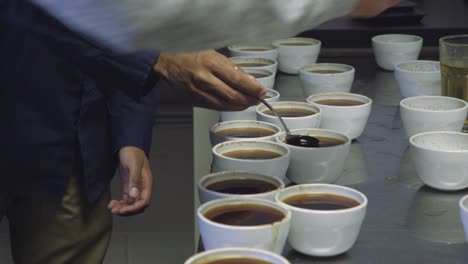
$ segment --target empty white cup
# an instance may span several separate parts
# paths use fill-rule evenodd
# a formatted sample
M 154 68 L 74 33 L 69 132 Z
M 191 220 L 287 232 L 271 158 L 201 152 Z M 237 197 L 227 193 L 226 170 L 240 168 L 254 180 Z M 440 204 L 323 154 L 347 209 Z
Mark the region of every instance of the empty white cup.
M 234 140 L 256 140 L 275 141 L 276 137 L 281 134 L 281 129 L 277 126 L 270 123 L 253 120 L 236 120 L 234 121 L 229 121 L 218 123 L 214 125 L 210 128 L 210 140 L 211 146 L 227 141 Z M 232 129 L 239 129 L 239 130 L 251 128 L 263 129 L 271 132 L 272 135 L 260 137 L 240 137 L 232 136 L 220 133 L 220 132 Z
M 292 74 L 298 74 L 301 67 L 305 65 L 310 64 L 316 63 L 318 56 L 320 52 L 321 42 L 318 40 L 310 38 L 289 38 L 278 40 L 273 42 L 273 46 L 278 47 L 278 58 L 279 70 L 285 73 Z
M 345 252 L 353 246 L 358 237 L 362 223 L 365 217 L 368 200 L 366 196 L 357 190 L 342 186 L 327 184 L 303 184 L 286 188 L 277 194 L 276 201 L 282 205 L 290 209 L 292 213 L 291 227 L 288 238 L 288 241 L 292 248 L 304 254 L 314 256 L 334 256 Z M 282 202 L 291 197 L 299 195 L 308 195 L 310 194 L 328 194 L 344 196 L 359 202 L 358 206 L 350 208 L 338 210 L 314 210 L 301 208 Z
M 409 141 L 411 146 L 410 151 L 415 167 L 418 176 L 424 184 L 436 189 L 450 191 L 468 188 L 468 134 L 458 132 L 436 131 L 417 134 L 411 137 Z
M 266 58 L 250 56 L 242 56 L 240 57 L 233 57 L 229 58 L 230 61 L 235 64 L 242 68 L 244 70 L 250 69 L 267 70 L 273 72 L 275 76 L 278 68 L 278 62 L 275 60 Z
M 322 93 L 320 94 L 311 95 L 307 98 L 307 102 L 321 109 L 321 117 L 320 128 L 333 130 L 344 134 L 352 140 L 358 138 L 364 130 L 371 112 L 372 104 L 372 99 L 362 95 L 350 93 Z M 339 106 L 337 105 L 327 105 L 319 102 L 326 100 L 340 100 L 340 99 L 356 101 L 362 103 L 358 105 Z
M 464 228 L 465 238 L 466 236 L 466 241 L 468 241 L 468 195 L 465 195 L 459 202 L 459 209 L 461 220 Z
M 248 108 L 242 111 L 221 111 L 220 114 L 220 120 L 223 121 L 245 120 L 257 120 L 256 113 L 256 111 L 257 105 L 249 107 Z M 276 91 L 271 89 L 267 89 L 267 92 L 265 100 L 269 102 L 274 102 L 279 101 L 280 97 L 280 93 Z
M 228 46 L 228 50 L 230 51 L 230 56 L 233 57 L 247 56 L 263 58 L 274 60 L 276 60 L 278 56 L 278 53 L 277 48 L 271 45 L 262 45 L 239 44 L 237 45 L 232 45 Z
M 453 131 L 458 132 L 462 130 L 468 111 L 468 104 L 463 100 L 451 97 L 441 96 L 417 96 L 404 99 L 400 103 L 400 113 L 403 125 L 407 136 L 410 137 L 419 133 L 433 131 Z
M 217 199 L 226 198 L 238 198 L 236 197 L 244 198 L 265 199 L 273 201 L 277 192 L 284 188 L 284 182 L 275 177 L 267 175 L 242 171 L 224 171 L 222 172 L 214 173 L 203 176 L 198 183 L 198 191 L 201 204 Z M 248 185 L 249 190 L 243 190 L 246 191 L 253 191 L 251 192 L 241 193 L 216 191 L 208 188 L 210 185 L 227 181 L 247 181 L 250 180 L 256 180 L 268 183 L 277 188 L 275 189 L 263 192 L 255 192 L 256 188 L 252 185 Z
M 405 98 L 409 97 L 425 95 L 441 95 L 441 82 L 440 63 L 437 61 L 417 60 L 415 61 L 407 61 L 396 64 L 394 73 L 400 89 L 401 96 Z
M 421 37 L 415 35 L 399 34 L 385 34 L 372 37 L 372 45 L 375 58 L 378 65 L 385 70 L 394 71 L 394 65 L 404 61 L 417 60 L 422 47 L 423 41 Z
M 304 94 L 308 96 L 312 94 L 330 92 L 349 92 L 351 89 L 355 73 L 355 69 L 349 65 L 333 63 L 318 63 L 304 66 L 300 69 L 299 75 Z
M 283 181 L 286 179 L 286 172 L 289 165 L 290 154 L 290 150 L 279 143 L 266 141 L 261 141 L 248 140 L 244 141 L 229 141 L 218 144 L 212 148 L 213 156 L 213 161 L 212 172 L 239 170 L 256 173 L 270 175 L 275 177 Z M 242 159 L 234 158 L 223 155 L 223 154 L 234 151 L 238 151 L 240 150 L 257 150 L 270 151 L 281 155 L 280 157 L 269 159 Z
M 297 117 L 282 117 L 286 125 L 289 129 L 310 128 L 315 128 L 319 127 L 321 119 L 320 117 L 321 113 L 320 108 L 307 103 L 302 102 L 288 101 L 281 101 L 270 103 L 274 109 L 302 109 L 310 112 L 315 114 Z M 256 108 L 256 116 L 258 121 L 268 122 L 276 125 L 281 127 L 282 126 L 278 119 L 275 115 L 270 115 L 263 112 L 269 110 L 265 105 L 261 104 Z
M 261 199 L 239 198 L 225 198 L 211 201 L 201 205 L 197 211 L 197 217 L 199 229 L 204 248 L 208 250 L 213 249 L 231 247 L 247 247 L 251 248 L 262 249 L 281 254 L 286 242 L 290 226 L 291 214 L 290 210 L 272 201 Z M 257 205 L 267 207 L 280 212 L 285 216 L 282 219 L 276 222 L 269 224 L 246 226 L 231 225 L 219 223 L 209 219 L 204 215 L 211 210 L 228 206 L 238 206 L 240 205 Z
M 286 259 L 280 255 L 273 253 L 269 251 L 251 248 L 243 248 L 231 247 L 229 248 L 215 249 L 202 252 L 195 255 L 188 259 L 184 264 L 210 264 L 210 261 L 227 260 L 239 259 L 245 258 L 265 261 L 272 264 L 290 264 L 290 262 Z

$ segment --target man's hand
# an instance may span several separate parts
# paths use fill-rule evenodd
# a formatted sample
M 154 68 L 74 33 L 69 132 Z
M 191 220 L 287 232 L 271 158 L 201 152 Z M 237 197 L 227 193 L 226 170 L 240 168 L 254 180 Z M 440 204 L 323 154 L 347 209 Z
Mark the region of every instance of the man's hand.
M 121 178 L 123 189 L 123 194 L 121 200 L 113 200 L 109 203 L 108 207 L 114 215 L 127 216 L 142 213 L 149 204 L 151 199 L 152 191 L 152 174 L 147 157 L 143 150 L 135 147 L 125 147 L 119 150 L 119 174 Z
M 258 103 L 256 96 L 263 96 L 267 91 L 251 76 L 247 74 L 233 64 L 229 59 L 213 50 L 197 52 L 168 54 L 170 53 L 161 53 L 157 63 L 154 67 L 155 71 L 168 81 L 170 85 L 180 88 L 191 97 L 192 103 L 197 106 L 218 110 L 229 111 L 239 111 Z
M 400 0 L 359 0 L 359 1 L 356 7 L 353 12 L 349 14 L 352 17 L 368 17 L 375 16 L 379 14 L 388 8 L 400 2 Z

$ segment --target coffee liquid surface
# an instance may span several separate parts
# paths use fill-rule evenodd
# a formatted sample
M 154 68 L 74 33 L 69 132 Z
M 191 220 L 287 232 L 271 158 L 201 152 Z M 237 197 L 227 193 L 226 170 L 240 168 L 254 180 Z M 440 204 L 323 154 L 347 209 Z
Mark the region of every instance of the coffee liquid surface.
M 305 209 L 318 210 L 339 210 L 346 209 L 358 206 L 361 203 L 351 198 L 339 195 L 331 194 L 302 194 L 286 198 L 283 202 L 289 205 Z
M 277 108 L 279 109 L 275 109 L 281 117 L 301 117 L 313 115 L 316 113 L 313 111 L 304 109 L 296 108 Z M 269 115 L 274 116 L 274 115 L 271 110 L 267 109 L 268 110 L 264 110 L 263 113 Z
M 229 194 L 255 194 L 269 192 L 277 189 L 278 187 L 273 184 L 269 182 L 264 181 L 255 179 L 232 179 L 230 180 L 225 180 L 213 183 L 205 187 L 208 189 L 217 192 Z
M 252 226 L 270 224 L 282 220 L 285 216 L 282 212 L 276 209 L 269 207 L 261 205 L 253 204 L 238 204 L 236 205 L 227 205 L 214 208 L 205 213 L 205 217 L 215 222 L 227 225 L 240 226 Z
M 306 46 L 313 45 L 315 44 L 303 42 L 295 42 L 293 43 L 281 43 L 281 45 L 290 46 Z
M 335 70 L 311 70 L 309 72 L 314 73 L 327 74 L 331 74 L 342 73 L 345 71 Z
M 213 260 L 209 260 L 205 261 L 197 262 L 194 264 L 274 264 L 271 262 L 267 261 L 253 258 L 245 257 L 229 257 L 220 259 Z
M 245 150 L 240 150 L 232 151 L 224 153 L 222 154 L 225 156 L 238 159 L 261 160 L 266 159 L 272 159 L 277 158 L 282 156 L 281 154 L 274 152 L 265 150 L 253 149 L 247 149 Z
M 269 74 L 257 73 L 247 73 L 250 75 L 256 78 L 262 78 L 270 76 Z
M 258 51 L 267 51 L 272 49 L 269 48 L 243 48 L 238 50 L 243 51 L 255 51 L 253 52 Z
M 319 140 L 318 146 L 310 146 L 312 147 L 319 148 L 330 147 L 345 144 L 346 142 L 346 141 L 341 139 L 328 137 L 314 136 L 313 137 Z M 289 143 L 291 142 L 286 142 L 283 138 L 283 142 L 292 145 L 305 147 L 303 145 L 291 144 Z
M 248 62 L 244 62 L 246 63 L 236 63 L 237 66 L 242 67 L 261 67 L 271 65 L 267 63 Z
M 221 135 L 225 136 L 241 138 L 245 138 L 262 137 L 274 135 L 276 133 L 273 131 L 261 128 L 230 128 L 228 129 L 221 130 L 215 133 Z
M 365 103 L 356 100 L 346 99 L 326 99 L 324 100 L 320 100 L 315 102 L 315 103 L 324 105 L 337 106 L 353 106 L 362 105 Z

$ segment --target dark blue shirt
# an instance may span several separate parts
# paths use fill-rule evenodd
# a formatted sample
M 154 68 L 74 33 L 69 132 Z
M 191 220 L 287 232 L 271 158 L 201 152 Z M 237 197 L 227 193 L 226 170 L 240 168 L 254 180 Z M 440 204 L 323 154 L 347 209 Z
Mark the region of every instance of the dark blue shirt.
M 136 146 L 148 152 L 150 148 L 154 106 L 157 102 L 158 90 L 154 85 L 156 79 L 152 74 L 152 68 L 158 57 L 157 52 L 143 52 L 135 54 L 117 54 L 99 47 L 69 30 L 38 8 L 24 0 L 0 0 L 0 121 L 0 192 L 8 192 L 22 195 L 57 198 L 62 197 L 70 176 L 74 171 L 79 173 L 90 200 L 94 200 L 106 189 L 115 170 L 118 150 L 124 146 Z

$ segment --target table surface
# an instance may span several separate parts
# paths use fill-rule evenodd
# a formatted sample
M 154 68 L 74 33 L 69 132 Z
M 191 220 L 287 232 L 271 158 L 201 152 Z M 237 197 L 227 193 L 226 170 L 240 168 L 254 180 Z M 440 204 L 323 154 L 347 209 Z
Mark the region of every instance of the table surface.
M 464 241 L 464 234 L 458 211 L 458 201 L 463 195 L 468 194 L 468 190 L 457 192 L 439 192 L 423 185 L 417 177 L 408 149 L 409 144 L 402 127 L 399 111 L 400 94 L 393 73 L 378 69 L 371 55 L 366 57 L 347 57 L 339 62 L 353 65 L 357 71 L 352 92 L 366 95 L 373 99 L 372 111 L 365 132 L 352 145 L 351 152 L 342 175 L 337 184 L 347 185 L 364 193 L 369 199 L 367 214 L 357 241 L 353 248 L 344 254 L 335 257 L 325 258 L 310 257 L 293 250 L 288 245 L 283 253 L 293 264 L 324 263 L 357 263 L 361 264 L 370 263 L 374 264 L 397 263 L 428 263 L 447 264 L 468 263 L 468 248 Z M 282 100 L 305 101 L 298 76 L 278 73 L 275 88 L 280 92 Z

